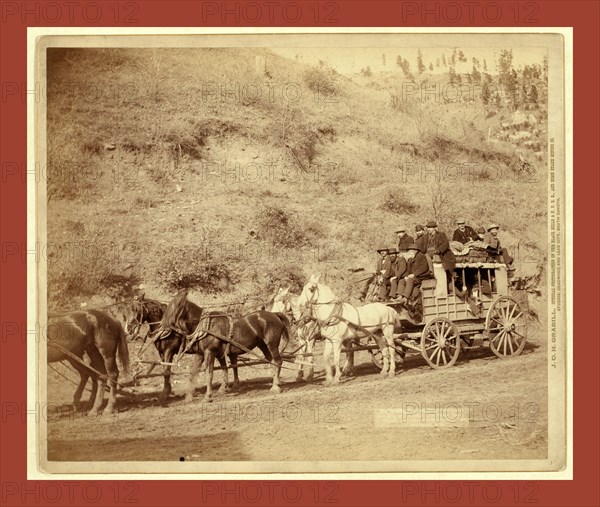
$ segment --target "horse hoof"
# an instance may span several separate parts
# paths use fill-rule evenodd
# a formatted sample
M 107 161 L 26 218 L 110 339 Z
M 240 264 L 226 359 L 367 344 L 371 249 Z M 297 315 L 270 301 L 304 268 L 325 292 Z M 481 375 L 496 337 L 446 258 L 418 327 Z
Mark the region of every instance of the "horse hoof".
M 187 403 L 189 403 L 193 401 L 193 395 L 191 393 L 187 393 L 185 396 L 184 401 Z
M 275 385 L 270 388 L 270 392 L 279 394 L 280 392 L 281 394 L 281 388 L 278 386 Z
M 219 388 L 218 393 L 218 394 L 223 395 L 224 395 L 229 392 L 229 388 Z
M 385 377 L 387 375 L 387 371 L 382 369 L 380 373 L 381 378 L 382 377 Z
M 99 417 L 100 413 L 101 412 L 97 409 L 92 409 L 87 413 L 87 417 L 91 417 L 96 418 L 94 417 Z
M 390 373 L 389 371 L 387 375 L 388 377 L 389 378 L 393 378 L 395 377 L 395 373 L 394 371 L 390 371 Z
M 206 395 L 203 399 L 203 403 L 211 403 L 213 401 L 212 398 L 213 397 L 206 397 Z
M 303 379 L 303 374 L 301 373 L 299 374 L 298 374 L 295 380 L 295 382 L 301 382 Z

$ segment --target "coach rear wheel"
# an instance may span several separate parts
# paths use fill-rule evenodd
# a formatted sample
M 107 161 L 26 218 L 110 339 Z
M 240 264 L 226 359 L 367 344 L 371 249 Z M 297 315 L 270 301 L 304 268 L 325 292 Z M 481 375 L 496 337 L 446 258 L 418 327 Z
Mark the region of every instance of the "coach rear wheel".
M 456 362 L 460 352 L 460 337 L 458 328 L 453 322 L 446 318 L 438 317 L 427 323 L 422 333 L 421 340 L 421 351 L 424 358 L 432 368 L 443 368 L 451 366 Z
M 368 350 L 372 361 L 379 369 L 383 369 L 383 358 L 382 353 L 378 346 L 373 338 L 369 338 L 368 345 L 372 345 L 376 346 L 376 348 Z M 395 345 L 396 355 L 396 369 L 398 369 L 402 366 L 404 358 L 406 354 L 405 350 L 401 346 Z
M 505 358 L 520 354 L 524 348 L 527 337 L 527 314 L 515 299 L 509 296 L 501 296 L 493 302 L 488 312 L 486 319 L 486 329 L 489 339 L 490 348 L 499 358 Z

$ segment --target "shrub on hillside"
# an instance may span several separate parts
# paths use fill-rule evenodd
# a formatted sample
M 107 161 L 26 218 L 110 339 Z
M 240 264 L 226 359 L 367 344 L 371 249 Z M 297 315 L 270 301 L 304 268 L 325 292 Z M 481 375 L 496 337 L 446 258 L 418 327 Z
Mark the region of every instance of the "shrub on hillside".
M 301 246 L 307 243 L 308 239 L 303 229 L 288 212 L 278 206 L 268 205 L 259 210 L 256 216 L 257 224 L 257 235 L 259 239 L 265 239 L 279 246 L 291 248 Z
M 163 286 L 170 291 L 178 291 L 184 289 L 196 290 L 210 294 L 229 292 L 233 287 L 235 277 L 230 262 L 204 258 L 192 249 L 185 249 L 179 251 L 171 252 L 164 262 L 159 272 Z
M 418 210 L 418 206 L 412 202 L 410 198 L 402 187 L 398 187 L 397 189 L 388 191 L 380 207 L 382 209 L 389 212 L 400 215 L 406 215 L 413 214 Z
M 339 92 L 339 88 L 336 82 L 334 81 L 332 72 L 322 67 L 313 67 L 305 71 L 303 78 L 306 84 L 311 91 L 317 95 L 329 97 L 338 95 Z
M 306 277 L 301 268 L 297 265 L 284 265 L 273 267 L 269 271 L 264 279 L 264 285 L 261 292 L 264 294 L 271 294 L 279 288 L 289 288 L 291 293 L 300 293 L 306 281 Z

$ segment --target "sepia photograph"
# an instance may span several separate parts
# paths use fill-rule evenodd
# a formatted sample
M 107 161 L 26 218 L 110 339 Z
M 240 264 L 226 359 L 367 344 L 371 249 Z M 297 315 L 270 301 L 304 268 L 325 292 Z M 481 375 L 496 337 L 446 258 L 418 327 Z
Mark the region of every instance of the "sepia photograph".
M 41 99 L 36 108 L 36 194 L 30 207 L 38 244 L 35 357 L 30 357 L 30 379 L 44 414 L 33 443 L 39 470 L 45 473 L 178 473 L 555 472 L 565 469 L 567 458 L 567 304 L 566 228 L 571 227 L 567 191 L 565 82 L 570 78 L 563 34 L 514 31 L 477 33 L 345 33 L 101 36 L 46 35 L 36 39 L 34 66 Z

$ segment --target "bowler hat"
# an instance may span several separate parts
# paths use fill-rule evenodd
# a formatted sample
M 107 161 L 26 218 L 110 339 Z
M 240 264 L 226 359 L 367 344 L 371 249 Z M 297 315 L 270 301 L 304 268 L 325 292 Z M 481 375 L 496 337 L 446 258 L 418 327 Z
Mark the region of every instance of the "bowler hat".
M 489 233 L 492 229 L 499 229 L 499 226 L 497 224 L 493 223 L 494 224 L 489 225 L 487 229 Z
M 393 247 L 388 249 L 388 254 L 397 254 L 398 252 L 397 248 Z
M 476 232 L 479 234 L 484 234 L 486 232 L 484 228 L 484 227 L 479 226 L 476 230 Z
M 387 247 L 381 247 L 376 250 L 378 252 L 386 252 L 390 249 Z
M 429 220 L 426 224 L 426 227 L 430 228 L 434 228 L 437 227 L 437 223 L 433 220 Z
M 423 231 L 424 229 L 424 227 L 422 225 L 418 224 L 415 227 L 415 231 Z
M 461 224 L 465 224 L 465 222 L 464 218 L 460 218 L 456 220 L 456 224 L 460 225 Z
M 404 232 L 406 231 L 406 228 L 402 226 L 397 229 L 396 229 L 395 233 Z

